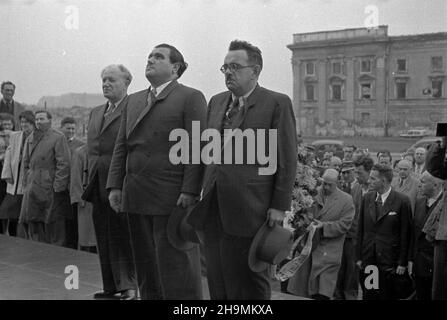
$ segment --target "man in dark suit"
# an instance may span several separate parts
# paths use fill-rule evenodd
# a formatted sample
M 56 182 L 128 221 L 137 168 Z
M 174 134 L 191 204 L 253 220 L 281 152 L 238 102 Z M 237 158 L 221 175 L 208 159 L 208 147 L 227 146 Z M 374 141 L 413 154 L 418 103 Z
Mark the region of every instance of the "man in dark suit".
M 120 292 L 120 299 L 127 300 L 134 299 L 136 295 L 135 270 L 131 253 L 129 230 L 126 216 L 115 212 L 109 205 L 106 187 L 107 178 L 116 138 L 119 130 L 122 111 L 127 99 L 127 91 L 132 79 L 130 72 L 123 65 L 112 65 L 105 68 L 101 74 L 104 97 L 109 100 L 106 104 L 96 107 L 91 112 L 88 127 L 87 141 L 88 157 L 88 184 L 83 195 L 83 199 L 93 203 L 93 211 L 92 215 L 97 241 L 103 284 L 103 291 L 95 293 L 95 298 L 111 298 Z
M 421 192 L 422 196 L 416 200 L 412 236 L 411 247 L 409 259 L 409 273 L 414 274 L 416 286 L 417 300 L 431 300 L 433 276 L 433 264 L 434 244 L 426 239 L 426 234 L 422 231 L 427 219 L 442 197 L 443 187 L 443 181 L 433 176 L 426 171 L 422 173 L 421 182 Z
M 369 265 L 377 266 L 379 273 L 379 288 L 366 288 L 363 296 L 364 300 L 385 299 L 396 299 L 392 281 L 394 274 L 403 275 L 406 271 L 408 253 L 410 242 L 411 206 L 407 196 L 393 190 L 390 185 L 393 177 L 393 173 L 390 167 L 377 164 L 372 167 L 368 183 L 372 191 L 364 196 L 359 217 L 357 241 L 357 264 L 361 271 L 361 281 L 365 281 L 367 275 L 362 271 Z
M 277 148 L 272 155 L 275 159 L 276 170 L 265 175 L 259 173 L 266 166 L 259 161 L 247 162 L 247 157 L 255 156 L 250 152 L 249 145 L 257 145 L 249 141 L 242 147 L 242 154 L 233 152 L 228 146 L 233 147 L 229 142 L 222 147 L 222 160 L 229 148 L 233 156 L 242 156 L 243 164 L 226 163 L 222 164 L 214 162 L 207 165 L 204 174 L 202 200 L 198 203 L 191 214 L 189 221 L 195 228 L 204 230 L 205 252 L 209 288 L 212 299 L 270 299 L 271 289 L 267 270 L 260 272 L 255 272 L 250 269 L 248 263 L 248 256 L 250 245 L 256 233 L 266 220 L 272 226 L 276 223 L 281 224 L 286 210 L 290 210 L 292 189 L 296 173 L 297 151 L 297 142 L 294 115 L 290 97 L 258 86 L 258 78 L 263 66 L 261 51 L 247 42 L 235 40 L 231 42 L 221 70 L 225 76 L 225 83 L 229 90 L 211 98 L 208 109 L 208 130 L 213 129 L 225 139 L 233 129 L 240 129 L 244 132 L 264 132 L 266 137 L 273 131 L 277 131 Z M 265 146 L 258 138 L 258 145 Z
M 13 98 L 15 91 L 15 84 L 9 81 L 6 81 L 1 84 L 1 91 L 3 98 L 0 102 L 0 113 L 8 113 L 14 116 L 14 127 L 19 129 L 19 116 L 25 109 L 21 104 L 13 100 Z
M 77 204 L 71 205 L 71 212 L 66 212 L 65 219 L 66 237 L 64 246 L 74 249 L 78 249 L 78 227 L 77 208 Z M 84 145 L 84 142 L 79 139 L 75 136 L 76 130 L 76 120 L 72 117 L 64 117 L 61 122 L 61 130 L 64 134 L 67 140 L 70 151 L 70 166 L 72 166 L 73 161 L 73 156 L 76 149 Z M 67 193 L 65 199 L 70 205 L 70 195 Z
M 125 107 L 109 173 L 107 188 L 111 190 L 109 198 L 113 210 L 128 213 L 131 233 L 132 249 L 135 260 L 139 291 L 142 299 L 202 299 L 200 258 L 198 244 L 194 245 L 187 250 L 173 242 L 167 230 L 170 219 L 179 208 L 186 214 L 186 209 L 195 202 L 195 198 L 199 195 L 202 172 L 199 160 L 194 164 L 191 156 L 200 156 L 200 141 L 196 141 L 192 133 L 195 125 L 204 128 L 206 115 L 206 101 L 204 95 L 199 91 L 176 82 L 186 69 L 187 65 L 181 53 L 172 45 L 162 44 L 155 47 L 148 57 L 146 69 L 146 77 L 151 84 L 150 88 L 130 95 Z M 192 144 L 198 144 L 199 154 L 187 153 L 189 160 L 175 165 L 173 147 L 176 143 L 170 139 L 170 134 L 175 130 L 186 132 L 190 141 L 187 146 L 192 151 Z

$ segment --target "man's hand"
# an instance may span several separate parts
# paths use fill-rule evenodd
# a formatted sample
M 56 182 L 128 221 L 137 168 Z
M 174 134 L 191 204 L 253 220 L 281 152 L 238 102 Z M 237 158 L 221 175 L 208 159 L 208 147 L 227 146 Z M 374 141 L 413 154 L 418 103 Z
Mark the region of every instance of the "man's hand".
M 122 191 L 119 189 L 113 189 L 110 191 L 109 198 L 109 202 L 111 207 L 115 212 L 119 213 L 121 210 L 121 205 Z
M 360 269 L 362 269 L 362 261 L 360 260 L 359 259 L 356 263 L 357 267 Z
M 410 261 L 408 263 L 408 271 L 409 275 L 412 275 L 413 273 L 413 263 L 414 262 Z
M 406 267 L 402 266 L 398 266 L 396 270 L 396 274 L 401 275 L 403 275 L 405 273 Z
M 181 193 L 177 201 L 177 206 L 181 206 L 184 208 L 186 208 L 195 203 L 195 197 L 193 194 L 185 193 Z
M 268 224 L 269 227 L 273 227 L 276 223 L 277 224 L 282 226 L 284 220 L 285 214 L 285 212 L 283 211 L 271 208 L 269 208 L 267 212 L 267 216 Z

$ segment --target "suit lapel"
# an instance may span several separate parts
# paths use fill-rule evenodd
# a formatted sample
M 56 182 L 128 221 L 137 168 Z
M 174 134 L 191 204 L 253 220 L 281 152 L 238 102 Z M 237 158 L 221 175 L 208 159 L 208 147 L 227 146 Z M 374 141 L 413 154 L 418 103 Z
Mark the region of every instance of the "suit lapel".
M 371 201 L 369 201 L 369 207 L 368 211 L 372 220 L 372 221 L 377 222 L 376 215 L 376 202 L 377 192 L 373 192 L 371 195 Z
M 384 204 L 383 204 L 381 212 L 379 218 L 376 220 L 378 221 L 380 220 L 390 212 L 391 205 L 394 201 L 395 196 L 395 192 L 396 191 L 392 190 L 391 191 Z
M 103 108 L 101 111 L 102 114 L 101 115 L 104 120 L 100 133 L 103 133 L 108 126 L 116 119 L 121 115 L 123 107 L 125 104 L 127 100 L 127 95 L 120 103 L 113 112 L 113 113 L 109 115 L 105 118 L 104 117 L 105 112 L 106 108 Z
M 30 149 L 29 156 L 30 158 L 35 149 L 46 133 L 47 132 L 43 133 L 37 130 L 36 129 L 33 133 L 32 140 L 29 141 L 30 145 L 31 143 Z M 35 133 L 38 133 L 38 136 L 36 137 Z
M 99 108 L 98 111 L 92 114 L 92 117 L 91 122 L 92 120 L 92 125 L 96 133 L 95 134 L 95 135 L 100 133 L 103 122 L 105 111 L 107 107 L 107 103 L 106 103 Z
M 138 109 L 132 111 L 136 117 L 133 122 L 130 122 L 130 128 L 128 132 L 128 137 L 136 127 L 141 121 L 157 103 L 164 100 L 178 85 L 178 81 L 174 80 L 156 97 L 156 99 L 150 104 L 147 103 L 147 99 L 149 94 L 149 90 L 143 95 L 140 96 L 140 98 L 145 96 L 145 101 L 137 101 Z M 142 108 L 140 107 L 145 106 Z
M 324 215 L 326 215 L 327 214 L 329 210 L 333 208 L 338 197 L 338 190 L 331 195 L 327 198 L 321 210 L 318 215 L 318 219 L 322 219 Z M 319 195 L 320 199 L 320 202 L 323 203 L 322 199 L 323 199 L 321 195 Z

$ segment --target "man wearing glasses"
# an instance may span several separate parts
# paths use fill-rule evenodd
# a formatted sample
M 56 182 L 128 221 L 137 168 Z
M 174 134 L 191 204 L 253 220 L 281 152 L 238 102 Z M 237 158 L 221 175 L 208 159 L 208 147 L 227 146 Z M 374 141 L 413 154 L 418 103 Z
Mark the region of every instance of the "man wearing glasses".
M 294 115 L 290 98 L 283 94 L 271 91 L 258 85 L 258 78 L 263 66 L 261 50 L 247 42 L 235 40 L 231 42 L 221 70 L 225 77 L 225 83 L 229 91 L 221 93 L 211 98 L 208 109 L 208 127 L 220 131 L 224 142 L 225 138 L 224 132 L 229 129 L 252 130 L 277 129 L 277 151 L 275 155 L 277 170 L 272 175 L 259 175 L 260 163 L 247 164 L 247 156 L 250 152 L 246 142 L 243 146 L 243 164 L 221 164 L 213 163 L 206 166 L 204 176 L 202 198 L 191 214 L 189 221 L 193 226 L 204 231 L 205 253 L 207 265 L 207 275 L 211 299 L 270 299 L 271 289 L 267 270 L 255 272 L 250 269 L 248 263 L 248 252 L 254 236 L 266 220 L 270 226 L 282 223 L 285 211 L 290 209 L 292 189 L 296 173 L 297 151 L 297 144 Z

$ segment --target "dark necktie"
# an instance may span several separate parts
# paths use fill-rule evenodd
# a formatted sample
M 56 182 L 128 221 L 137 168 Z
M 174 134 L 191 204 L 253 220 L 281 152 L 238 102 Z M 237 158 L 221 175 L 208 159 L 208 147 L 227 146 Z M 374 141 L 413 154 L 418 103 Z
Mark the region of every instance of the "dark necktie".
M 110 102 L 109 101 L 109 105 L 107 110 L 105 114 L 104 113 L 104 117 L 106 117 L 112 114 L 116 108 L 116 105 Z
M 381 195 L 379 195 L 376 201 L 376 221 L 378 220 L 381 214 L 382 210 L 382 208 L 383 204 Z
M 226 118 L 231 121 L 238 112 L 240 111 L 239 98 L 236 98 L 232 103 L 228 109 L 226 113 Z

